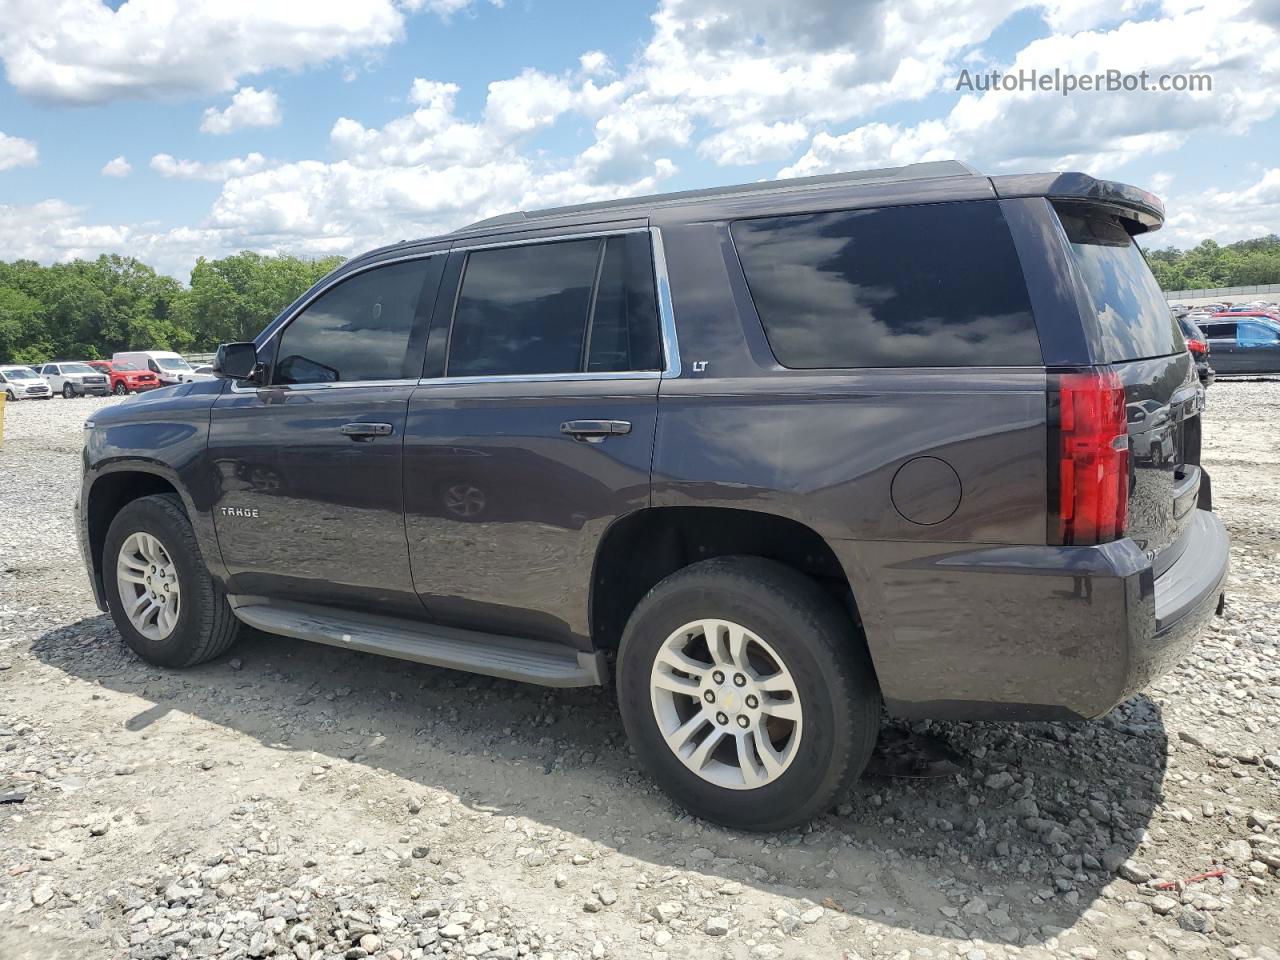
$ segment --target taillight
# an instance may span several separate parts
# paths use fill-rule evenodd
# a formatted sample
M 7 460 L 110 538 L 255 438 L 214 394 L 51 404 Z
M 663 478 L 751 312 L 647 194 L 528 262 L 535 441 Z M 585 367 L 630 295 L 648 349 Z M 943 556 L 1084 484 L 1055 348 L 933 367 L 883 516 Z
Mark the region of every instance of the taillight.
M 1186 342 L 1189 350 L 1193 353 L 1198 354 L 1203 354 L 1207 352 L 1207 344 L 1205 340 L 1191 338 L 1187 338 Z
M 1056 468 L 1051 475 L 1051 504 L 1056 504 L 1057 516 L 1051 519 L 1050 532 L 1060 544 L 1085 545 L 1109 542 L 1123 535 L 1127 517 L 1129 489 L 1129 448 L 1124 389 L 1116 373 L 1109 371 L 1057 374 L 1056 418 L 1051 414 L 1050 422 L 1058 421 L 1051 442 L 1056 451 Z

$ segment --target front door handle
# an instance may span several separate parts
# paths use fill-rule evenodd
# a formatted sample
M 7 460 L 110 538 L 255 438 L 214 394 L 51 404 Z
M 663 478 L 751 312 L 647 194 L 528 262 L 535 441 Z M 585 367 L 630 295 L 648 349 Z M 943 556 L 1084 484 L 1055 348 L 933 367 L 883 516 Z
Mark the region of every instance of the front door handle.
M 561 432 L 573 436 L 575 439 L 598 443 L 610 436 L 623 435 L 630 433 L 632 425 L 629 421 L 617 420 L 571 420 L 561 423 Z
M 346 424 L 341 427 L 341 433 L 354 440 L 365 440 L 382 436 L 390 436 L 393 432 L 393 426 L 389 423 L 365 422 L 355 422 Z

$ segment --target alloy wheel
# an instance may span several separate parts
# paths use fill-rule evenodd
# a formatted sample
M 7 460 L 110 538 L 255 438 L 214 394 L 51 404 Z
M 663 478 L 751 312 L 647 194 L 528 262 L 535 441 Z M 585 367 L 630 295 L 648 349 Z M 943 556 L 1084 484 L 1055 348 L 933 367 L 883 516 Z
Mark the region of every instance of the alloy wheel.
M 650 677 L 650 697 L 657 724 L 669 748 L 695 775 L 715 785 L 731 789 L 755 789 L 776 781 L 795 759 L 803 731 L 803 711 L 796 683 L 782 659 L 768 642 L 739 624 L 719 619 L 704 619 L 685 624 L 669 636 L 656 655 Z
M 181 589 L 176 567 L 170 554 L 158 538 L 143 530 L 130 535 L 121 546 L 117 561 L 117 583 L 122 607 L 132 626 L 146 639 L 157 641 L 166 639 L 176 626 L 181 607 Z

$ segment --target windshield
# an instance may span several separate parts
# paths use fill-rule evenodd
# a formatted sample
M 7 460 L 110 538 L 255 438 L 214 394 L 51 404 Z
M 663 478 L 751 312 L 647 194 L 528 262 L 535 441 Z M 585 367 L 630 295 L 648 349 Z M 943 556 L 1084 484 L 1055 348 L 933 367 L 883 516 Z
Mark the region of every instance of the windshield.
M 18 367 L 16 368 L 0 368 L 0 373 L 4 374 L 6 378 L 13 380 L 37 379 L 36 374 L 27 368 Z
M 142 368 L 134 362 L 119 362 L 113 364 L 113 369 L 117 372 L 139 372 Z
M 63 374 L 71 373 L 82 374 L 94 374 L 100 372 L 83 363 L 66 363 L 59 366 Z
M 1087 210 L 1060 208 L 1058 212 L 1097 315 L 1105 360 L 1114 363 L 1180 353 L 1186 349 L 1184 340 L 1161 290 L 1136 243 L 1120 223 L 1102 214 L 1090 214 Z
M 160 368 L 167 370 L 173 370 L 186 371 L 191 369 L 185 360 L 179 357 L 154 357 L 155 361 Z

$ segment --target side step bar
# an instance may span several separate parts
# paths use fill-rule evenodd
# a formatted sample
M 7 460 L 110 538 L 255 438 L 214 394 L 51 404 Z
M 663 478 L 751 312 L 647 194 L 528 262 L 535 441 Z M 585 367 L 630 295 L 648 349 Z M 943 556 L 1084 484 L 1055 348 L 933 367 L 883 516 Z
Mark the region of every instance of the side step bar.
M 471 631 L 377 615 L 350 612 L 301 603 L 271 602 L 259 597 L 228 597 L 237 619 L 264 632 L 468 672 L 554 687 L 601 686 L 605 673 L 602 653 L 583 653 L 559 644 Z

